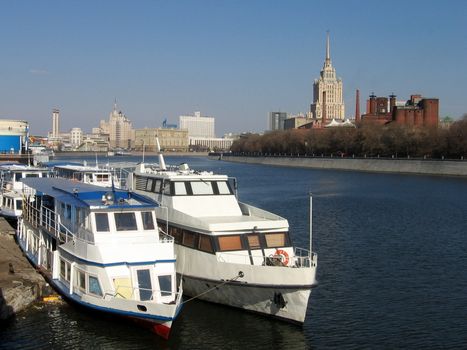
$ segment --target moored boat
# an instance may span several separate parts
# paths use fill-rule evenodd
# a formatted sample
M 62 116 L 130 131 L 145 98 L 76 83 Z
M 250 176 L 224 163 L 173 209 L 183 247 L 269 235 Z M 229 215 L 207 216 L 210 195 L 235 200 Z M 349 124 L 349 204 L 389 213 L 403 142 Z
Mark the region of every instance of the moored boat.
M 23 178 L 26 199 L 23 206 L 23 214 L 18 223 L 17 238 L 20 246 L 34 266 L 40 271 L 54 288 L 66 299 L 91 309 L 133 319 L 148 325 L 159 335 L 168 338 L 172 324 L 181 309 L 181 285 L 176 284 L 174 244 L 173 238 L 159 231 L 156 219 L 154 202 L 134 193 L 100 187 L 58 178 L 49 179 Z
M 107 187 L 113 187 L 120 188 L 120 183 L 119 179 L 113 170 L 97 165 L 93 166 L 85 164 L 56 164 L 52 166 L 55 176 L 98 186 Z
M 16 220 L 22 213 L 23 187 L 21 180 L 25 178 L 40 178 L 53 176 L 49 169 L 41 167 L 38 167 L 14 163 L 16 164 L 4 164 L 0 165 L 0 215 L 9 219 Z
M 139 164 L 128 180 L 129 189 L 145 195 L 161 204 L 157 209 L 159 225 L 168 227 L 168 231 L 175 239 L 175 246 L 177 254 L 177 273 L 183 281 L 185 294 L 208 301 L 236 307 L 300 324 L 304 322 L 311 291 L 316 284 L 317 254 L 312 252 L 310 222 L 310 249 L 294 247 L 290 239 L 288 221 L 280 216 L 238 201 L 231 179 L 226 175 L 217 175 L 210 172 L 201 172 L 192 170 L 185 164 L 175 167 L 167 167 L 161 154 L 158 164 Z

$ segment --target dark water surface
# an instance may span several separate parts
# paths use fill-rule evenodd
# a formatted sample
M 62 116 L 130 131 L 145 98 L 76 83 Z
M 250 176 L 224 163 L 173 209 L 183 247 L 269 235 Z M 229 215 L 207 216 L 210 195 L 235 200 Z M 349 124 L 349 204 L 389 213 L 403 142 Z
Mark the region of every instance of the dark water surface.
M 229 308 L 199 301 L 188 302 L 174 325 L 170 341 L 165 341 L 148 331 L 132 324 L 92 314 L 65 304 L 37 304 L 0 330 L 0 348 L 11 349 L 53 348 L 84 349 L 139 349 L 143 348 L 166 349 L 368 349 L 421 348 L 436 349 L 467 348 L 467 179 L 443 177 L 374 174 L 261 166 L 212 161 L 202 158 L 186 158 L 166 157 L 167 164 L 179 164 L 186 159 L 194 169 L 208 169 L 218 173 L 226 173 L 239 179 L 239 199 L 288 218 L 295 245 L 308 248 L 308 192 L 313 192 L 313 250 L 319 254 L 318 267 L 319 286 L 313 291 L 304 326 L 299 327 Z M 130 159 L 115 157 L 118 161 Z M 146 156 L 146 161 L 156 159 Z

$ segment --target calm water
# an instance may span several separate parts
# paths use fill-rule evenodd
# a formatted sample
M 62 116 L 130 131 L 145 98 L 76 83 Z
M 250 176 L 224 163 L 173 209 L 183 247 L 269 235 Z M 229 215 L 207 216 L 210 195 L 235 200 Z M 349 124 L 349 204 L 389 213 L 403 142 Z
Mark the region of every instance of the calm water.
M 167 164 L 178 164 L 186 159 L 194 169 L 208 169 L 238 178 L 240 199 L 288 218 L 294 244 L 308 248 L 308 192 L 313 192 L 314 249 L 319 255 L 318 274 L 319 286 L 313 291 L 304 327 L 298 327 L 228 308 L 198 301 L 188 302 L 175 324 L 169 341 L 162 340 L 153 334 L 132 324 L 97 316 L 66 304 L 50 305 L 39 304 L 18 316 L 15 321 L 0 330 L 0 348 L 17 349 L 39 348 L 166 349 L 262 349 L 281 348 L 300 349 L 311 348 L 322 349 L 467 348 L 467 179 L 418 176 L 374 174 L 311 170 L 236 164 L 197 158 L 167 158 Z

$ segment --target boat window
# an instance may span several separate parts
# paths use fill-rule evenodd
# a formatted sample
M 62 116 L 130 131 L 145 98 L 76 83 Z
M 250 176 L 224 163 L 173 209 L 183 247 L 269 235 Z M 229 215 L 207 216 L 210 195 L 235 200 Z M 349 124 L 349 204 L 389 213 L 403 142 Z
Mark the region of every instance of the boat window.
M 22 210 L 22 200 L 20 199 L 18 200 L 16 200 L 16 209 L 18 210 Z
M 48 177 L 48 173 L 44 172 L 42 174 L 43 179 L 44 178 Z
M 115 222 L 117 231 L 124 231 L 137 230 L 136 218 L 134 212 L 125 212 L 121 213 L 114 213 Z
M 211 237 L 207 235 L 200 235 L 199 248 L 199 250 L 207 252 L 213 252 Z
M 15 173 L 15 180 L 18 181 L 22 178 L 22 174 L 20 173 Z
M 172 193 L 171 188 L 172 190 L 171 182 L 164 182 L 163 185 L 163 194 L 166 195 L 172 195 Z
M 285 237 L 285 233 L 272 233 L 268 234 L 264 234 L 265 238 L 267 247 L 271 248 L 276 247 L 282 247 L 286 245 Z
M 261 248 L 261 246 L 259 236 L 258 234 L 252 234 L 247 236 L 248 242 L 250 249 L 257 249 Z
M 71 205 L 67 204 L 66 207 L 65 218 L 69 220 L 71 220 Z
M 220 195 L 227 195 L 232 194 L 231 188 L 230 187 L 228 183 L 229 182 L 223 181 L 217 181 L 217 185 L 218 189 Z
M 79 289 L 81 289 L 84 293 L 86 290 L 86 274 L 82 271 L 78 270 L 78 285 Z
M 64 260 L 60 259 L 60 275 L 64 280 L 66 277 L 66 267 L 65 263 L 66 264 Z
M 150 270 L 148 269 L 139 269 L 141 270 L 137 270 L 137 281 L 139 288 L 140 300 L 143 301 L 150 300 L 152 297 L 152 287 Z
M 185 182 L 174 182 L 175 195 L 185 195 L 187 194 L 186 185 L 185 187 Z
M 151 192 L 152 190 L 153 183 L 153 179 L 149 178 L 147 180 L 146 187 L 146 191 L 147 191 Z
M 152 191 L 156 193 L 161 193 L 161 187 L 162 181 L 160 179 L 156 179 L 155 181 L 155 185 L 153 190 Z
M 107 213 L 95 213 L 96 229 L 97 232 L 109 232 L 109 226 L 108 217 Z
M 65 280 L 69 282 L 70 281 L 71 269 L 71 264 L 67 261 L 63 259 L 60 259 L 60 277 Z
M 143 225 L 144 230 L 152 230 L 155 228 L 153 218 L 151 210 L 146 212 L 141 212 Z
M 191 181 L 191 186 L 193 194 L 194 195 L 210 195 L 214 194 L 213 188 L 211 182 L 201 181 Z
M 25 174 L 26 179 L 27 178 L 32 177 L 39 177 L 39 174 L 37 173 L 29 173 Z
M 219 236 L 218 239 L 219 243 L 219 247 L 221 251 L 236 250 L 241 250 L 243 249 L 240 235 L 234 235 L 230 236 Z
M 89 276 L 88 279 L 89 293 L 96 294 L 94 295 L 102 296 L 102 291 L 97 277 L 91 276 Z
M 189 247 L 193 247 L 194 248 L 196 246 L 195 242 L 196 238 L 195 233 L 187 231 L 184 231 L 183 234 L 183 240 L 182 244 Z
M 109 175 L 107 174 L 96 174 L 96 181 L 99 182 L 107 182 L 109 179 Z
M 172 276 L 170 275 L 160 275 L 162 276 L 158 276 L 159 285 L 161 293 L 161 296 L 170 296 L 172 293 Z
M 169 229 L 169 233 L 173 238 L 174 236 L 175 243 L 180 244 L 182 243 L 183 234 L 183 230 L 179 228 L 175 227 L 170 227 Z

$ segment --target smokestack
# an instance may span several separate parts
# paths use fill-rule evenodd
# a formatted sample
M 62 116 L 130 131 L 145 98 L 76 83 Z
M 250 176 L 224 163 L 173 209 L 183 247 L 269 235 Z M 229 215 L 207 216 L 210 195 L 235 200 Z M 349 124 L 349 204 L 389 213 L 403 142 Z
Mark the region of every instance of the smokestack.
M 373 92 L 370 96 L 370 114 L 375 114 L 376 112 L 376 97 Z
M 390 97 L 390 112 L 392 115 L 393 111 L 393 110 L 396 104 L 396 95 L 392 94 L 388 97 Z
M 356 123 L 360 122 L 360 110 L 359 93 L 359 89 L 357 89 L 356 92 L 356 102 L 355 117 L 355 121 Z

